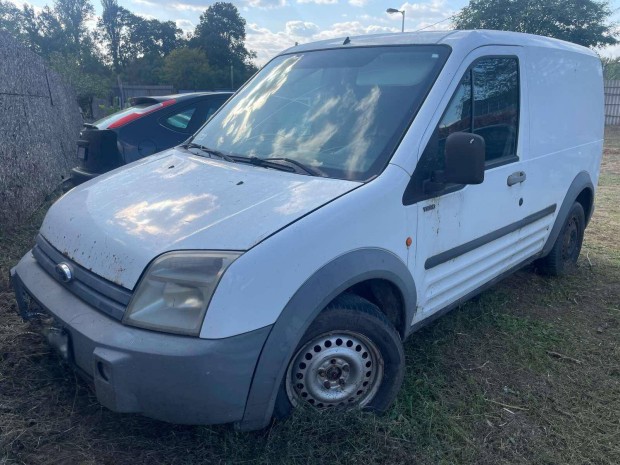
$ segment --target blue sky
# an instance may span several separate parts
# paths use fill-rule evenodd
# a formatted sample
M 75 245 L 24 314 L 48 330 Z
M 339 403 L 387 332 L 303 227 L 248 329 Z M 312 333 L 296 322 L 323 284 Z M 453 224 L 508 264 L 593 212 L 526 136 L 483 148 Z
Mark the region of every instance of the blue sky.
M 451 16 L 468 3 L 468 0 L 431 0 L 404 3 L 373 0 L 241 0 L 233 2 L 247 22 L 247 47 L 257 52 L 257 64 L 261 65 L 278 52 L 298 42 L 302 43 L 326 38 L 382 32 L 399 32 L 401 27 L 401 14 L 388 15 L 385 10 L 389 7 L 405 10 L 405 30 L 412 31 L 441 22 L 429 29 L 449 29 Z M 200 14 L 213 2 L 205 0 L 119 0 L 119 4 L 144 17 L 175 21 L 180 28 L 187 31 L 193 30 L 199 19 Z M 606 55 L 615 56 L 620 55 L 620 46 L 614 46 L 602 51 Z M 36 7 L 52 4 L 53 0 L 26 0 Z M 96 10 L 100 14 L 101 6 L 99 0 L 92 0 Z M 614 16 L 614 21 L 620 21 L 620 9 Z M 17 4 L 22 4 L 24 0 L 10 0 Z M 611 4 L 616 8 L 620 2 L 617 0 Z

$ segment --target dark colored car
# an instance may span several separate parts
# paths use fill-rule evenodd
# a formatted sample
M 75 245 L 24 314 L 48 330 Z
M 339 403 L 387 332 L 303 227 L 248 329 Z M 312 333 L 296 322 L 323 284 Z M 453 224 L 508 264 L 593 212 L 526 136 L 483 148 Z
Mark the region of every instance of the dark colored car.
M 180 144 L 196 132 L 219 107 L 231 96 L 233 92 L 205 92 L 174 95 L 132 98 L 130 107 L 99 120 L 91 124 L 85 124 L 77 144 L 79 165 L 72 169 L 71 182 L 76 185 L 120 166 Z

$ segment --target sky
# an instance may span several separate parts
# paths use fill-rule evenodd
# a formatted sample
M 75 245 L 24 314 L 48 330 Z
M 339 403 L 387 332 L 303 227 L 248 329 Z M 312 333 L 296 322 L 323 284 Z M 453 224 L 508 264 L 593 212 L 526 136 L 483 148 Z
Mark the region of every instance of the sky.
M 390 7 L 405 11 L 405 31 L 414 31 L 428 26 L 428 30 L 450 29 L 450 18 L 467 4 L 469 0 L 431 0 L 404 3 L 373 0 L 232 0 L 246 20 L 247 48 L 257 53 L 256 65 L 261 65 L 281 51 L 299 42 L 304 43 L 328 38 L 387 32 L 400 32 L 402 16 L 398 14 L 388 14 L 385 10 Z M 175 21 L 178 27 L 186 31 L 193 31 L 199 20 L 200 14 L 213 2 L 206 0 L 119 0 L 119 4 L 133 12 L 147 18 Z M 601 50 L 604 56 L 620 56 L 620 44 Z M 612 19 L 620 23 L 620 0 L 616 0 L 610 4 L 616 11 Z M 52 4 L 54 0 L 26 0 L 36 8 Z M 99 0 L 92 0 L 97 14 L 101 14 L 101 7 Z M 20 6 L 24 0 L 10 0 Z

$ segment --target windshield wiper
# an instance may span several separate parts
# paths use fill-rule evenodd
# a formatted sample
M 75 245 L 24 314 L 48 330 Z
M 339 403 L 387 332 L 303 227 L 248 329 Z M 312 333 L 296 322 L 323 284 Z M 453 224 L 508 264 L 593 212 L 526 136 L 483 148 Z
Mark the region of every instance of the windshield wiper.
M 323 176 L 323 174 L 317 169 L 302 163 L 296 160 L 284 157 L 276 157 L 272 158 L 268 158 L 264 161 L 282 161 L 294 165 L 309 174 L 313 176 Z
M 249 163 L 258 166 L 272 168 L 289 172 L 297 172 L 301 171 L 312 176 L 324 176 L 321 172 L 296 160 L 282 157 L 264 158 L 253 156 L 250 157 L 236 156 L 233 158 L 237 161 Z M 294 166 L 286 166 L 279 162 L 284 162 Z
M 224 154 L 224 153 L 214 149 L 212 149 L 203 145 L 192 142 L 190 142 L 181 146 L 186 149 L 195 148 L 199 150 L 212 156 L 216 156 L 230 162 L 235 163 L 235 159 L 228 155 Z

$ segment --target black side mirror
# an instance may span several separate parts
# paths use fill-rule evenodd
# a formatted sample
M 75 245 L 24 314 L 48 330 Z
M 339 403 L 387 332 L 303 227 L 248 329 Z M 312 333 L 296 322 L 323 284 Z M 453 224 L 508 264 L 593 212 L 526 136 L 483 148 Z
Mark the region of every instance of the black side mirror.
M 481 184 L 484 180 L 485 150 L 485 141 L 483 137 L 475 134 L 461 132 L 457 132 L 448 136 L 445 145 L 445 169 L 443 179 L 445 183 L 464 184 Z

